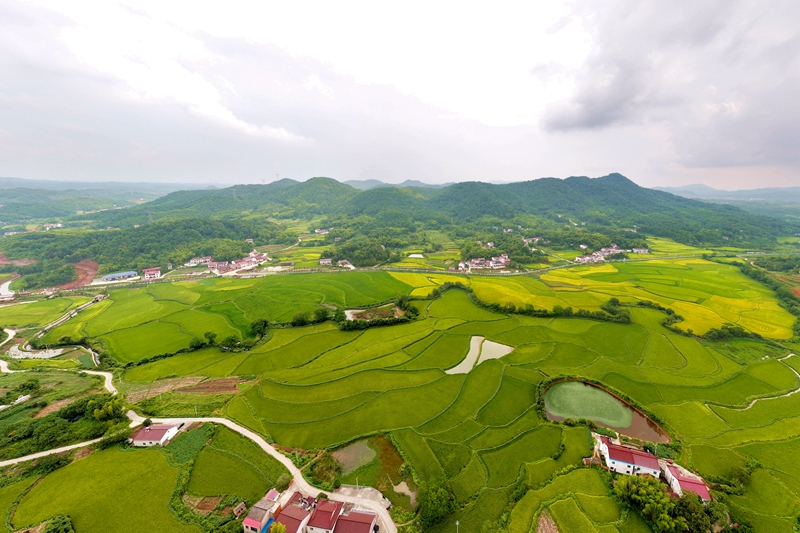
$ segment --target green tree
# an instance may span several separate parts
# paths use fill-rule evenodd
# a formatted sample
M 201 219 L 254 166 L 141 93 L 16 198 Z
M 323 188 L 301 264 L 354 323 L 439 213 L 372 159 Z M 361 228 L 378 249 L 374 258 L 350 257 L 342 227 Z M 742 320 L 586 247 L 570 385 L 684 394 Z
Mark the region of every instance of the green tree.
M 270 532 L 273 533 L 286 533 L 286 526 L 283 524 L 279 522 L 275 522 L 271 527 Z
M 325 308 L 316 308 L 314 311 L 314 322 L 318 323 L 327 320 L 329 316 L 329 311 Z
M 291 324 L 298 327 L 307 325 L 309 322 L 309 318 L 307 312 L 300 312 L 296 314 L 292 319 Z
M 204 333 L 204 337 L 208 340 L 208 344 L 210 345 L 214 345 L 217 334 L 213 332 L 209 331 Z
M 685 492 L 676 503 L 676 515 L 684 518 L 689 529 L 694 533 L 710 533 L 712 530 L 712 523 L 705 509 L 699 496 L 691 492 Z
M 239 343 L 239 339 L 236 336 L 232 335 L 225 338 L 219 343 L 221 347 L 227 348 L 229 349 L 234 347 Z
M 663 486 L 658 480 L 648 476 L 622 476 L 615 484 L 614 490 L 619 499 L 639 511 L 655 531 L 669 533 L 684 531 L 688 525 L 683 517 L 675 517 L 675 504 L 670 498 Z
M 258 318 L 251 322 L 250 326 L 251 332 L 256 337 L 260 338 L 267 334 L 268 326 L 268 321 L 263 318 Z
M 194 337 L 190 340 L 189 347 L 192 350 L 197 350 L 205 346 L 205 343 L 200 339 L 196 337 Z
M 448 516 L 455 510 L 455 501 L 449 487 L 443 479 L 439 478 L 434 478 L 421 484 L 418 493 L 418 504 L 420 508 L 420 522 L 423 527 L 429 527 L 444 520 Z

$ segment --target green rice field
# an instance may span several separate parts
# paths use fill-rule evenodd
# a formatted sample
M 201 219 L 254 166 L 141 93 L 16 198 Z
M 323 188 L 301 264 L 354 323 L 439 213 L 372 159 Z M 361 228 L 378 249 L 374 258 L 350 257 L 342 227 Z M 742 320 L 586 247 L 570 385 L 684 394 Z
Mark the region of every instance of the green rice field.
M 480 533 L 486 521 L 506 516 L 509 533 L 529 533 L 544 508 L 563 531 L 642 532 L 650 530 L 637 514 L 618 508 L 604 475 L 581 464 L 594 446 L 585 427 L 568 427 L 540 417 L 536 408 L 537 386 L 542 380 L 561 375 L 595 380 L 627 396 L 657 418 L 682 445 L 676 460 L 705 476 L 730 476 L 733 466 L 759 464 L 741 494 L 727 498 L 733 515 L 753 524 L 757 532 L 792 532 L 800 505 L 800 405 L 800 365 L 789 344 L 795 320 L 767 288 L 743 276 L 736 267 L 695 259 L 655 259 L 648 261 L 570 268 L 535 276 L 494 277 L 404 272 L 366 272 L 286 275 L 247 280 L 211 279 L 112 291 L 110 301 L 98 311 L 84 313 L 61 326 L 102 340 L 120 364 L 181 348 L 204 330 L 247 337 L 249 321 L 261 317 L 283 322 L 299 311 L 326 304 L 356 308 L 405 294 L 423 297 L 449 280 L 468 284 L 482 301 L 551 308 L 557 305 L 596 311 L 613 296 L 631 307 L 630 325 L 578 318 L 541 318 L 493 312 L 473 305 L 465 292 L 454 288 L 438 299 L 415 301 L 421 315 L 415 322 L 357 331 L 341 331 L 332 323 L 271 330 L 267 340 L 248 352 L 228 352 L 214 348 L 185 353 L 123 369 L 122 391 L 169 383 L 185 377 L 207 378 L 244 377 L 239 391 L 220 398 L 222 414 L 282 446 L 307 450 L 334 449 L 365 438 L 378 451 L 377 436 L 386 435 L 409 466 L 415 482 L 446 478 L 459 506 L 455 514 L 431 529 L 438 533 L 454 531 L 456 519 L 465 533 Z M 279 473 L 259 464 L 222 431 L 198 455 L 189 488 L 197 497 L 232 493 L 244 499 L 254 498 Z M 700 334 L 724 324 L 736 324 L 769 340 L 710 341 L 665 329 L 663 311 L 634 306 L 645 299 L 672 308 L 686 319 L 676 326 Z M 465 373 L 446 373 L 464 361 L 474 335 L 514 348 L 507 356 L 481 362 Z M 398 483 L 396 459 L 391 469 L 375 458 L 346 475 Z M 164 416 L 190 407 L 191 398 L 170 405 L 183 394 L 168 391 L 158 410 Z M 625 422 L 611 404 L 591 397 L 596 416 Z M 549 409 L 575 410 L 569 395 L 550 398 Z M 247 487 L 228 486 L 223 471 L 248 480 Z M 26 525 L 39 516 L 29 505 L 16 524 Z M 385 484 L 381 489 L 404 505 L 404 497 Z M 524 493 L 516 504 L 510 498 L 521 485 Z

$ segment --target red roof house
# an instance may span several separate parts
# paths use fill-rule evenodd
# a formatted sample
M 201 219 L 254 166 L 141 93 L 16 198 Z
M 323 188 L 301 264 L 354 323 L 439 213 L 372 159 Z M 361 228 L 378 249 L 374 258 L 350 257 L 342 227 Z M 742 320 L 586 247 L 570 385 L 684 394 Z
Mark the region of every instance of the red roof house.
M 165 445 L 171 438 L 177 434 L 178 429 L 176 426 L 160 425 L 153 425 L 141 428 L 134 436 L 129 439 L 129 443 L 138 447 L 145 447 L 159 445 Z
M 657 478 L 660 477 L 661 469 L 657 457 L 642 451 L 613 444 L 607 437 L 601 437 L 600 450 L 605 460 L 607 467 L 611 470 L 623 474 L 634 475 L 647 474 Z
M 342 502 L 335 502 L 324 499 L 319 501 L 311 516 L 307 526 L 308 533 L 330 533 L 332 532 L 341 513 L 343 504 Z
M 283 524 L 286 528 L 286 533 L 300 533 L 302 530 L 310 515 L 310 511 L 299 506 L 295 505 L 287 505 L 275 518 L 275 522 Z
M 707 487 L 702 480 L 684 475 L 677 466 L 671 465 L 664 469 L 665 478 L 673 491 L 681 497 L 685 491 L 693 492 L 699 496 L 702 500 L 707 501 L 711 500 L 711 496 Z
M 373 513 L 358 511 L 352 511 L 346 515 L 340 515 L 337 521 L 334 529 L 334 533 L 372 533 L 378 515 Z

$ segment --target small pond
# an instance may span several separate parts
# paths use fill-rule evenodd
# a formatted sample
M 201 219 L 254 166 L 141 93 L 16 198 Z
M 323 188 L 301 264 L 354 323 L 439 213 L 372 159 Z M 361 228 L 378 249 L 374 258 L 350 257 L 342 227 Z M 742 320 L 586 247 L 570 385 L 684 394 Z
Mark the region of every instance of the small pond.
M 599 425 L 616 431 L 629 437 L 651 442 L 669 442 L 669 437 L 657 424 L 613 395 L 599 387 L 579 381 L 567 381 L 557 383 L 549 387 L 544 396 L 546 414 L 550 420 L 561 421 L 567 418 L 591 420 Z

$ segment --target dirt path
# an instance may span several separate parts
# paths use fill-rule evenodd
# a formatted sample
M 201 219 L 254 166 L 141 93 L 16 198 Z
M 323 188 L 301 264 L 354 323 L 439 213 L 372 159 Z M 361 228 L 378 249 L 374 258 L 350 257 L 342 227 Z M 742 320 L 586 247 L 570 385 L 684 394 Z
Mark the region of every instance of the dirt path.
M 0 347 L 9 342 L 13 339 L 16 333 L 16 331 L 8 329 L 3 329 L 3 331 L 7 334 L 7 338 L 4 341 L 0 342 Z
M 99 265 L 95 262 L 89 259 L 78 262 L 75 266 L 76 272 L 77 270 L 78 280 L 69 282 L 53 287 L 56 289 L 66 290 L 79 288 L 92 283 L 98 271 Z
M 4 254 L 0 253 L 0 265 L 7 265 L 12 264 L 15 266 L 24 266 L 36 263 L 38 261 L 34 259 L 28 259 L 10 260 L 5 257 Z
M 10 279 L 1 284 L 0 285 L 0 298 L 13 298 L 15 294 L 15 291 L 12 291 L 10 288 L 11 283 L 16 280 L 19 276 L 15 275 Z

